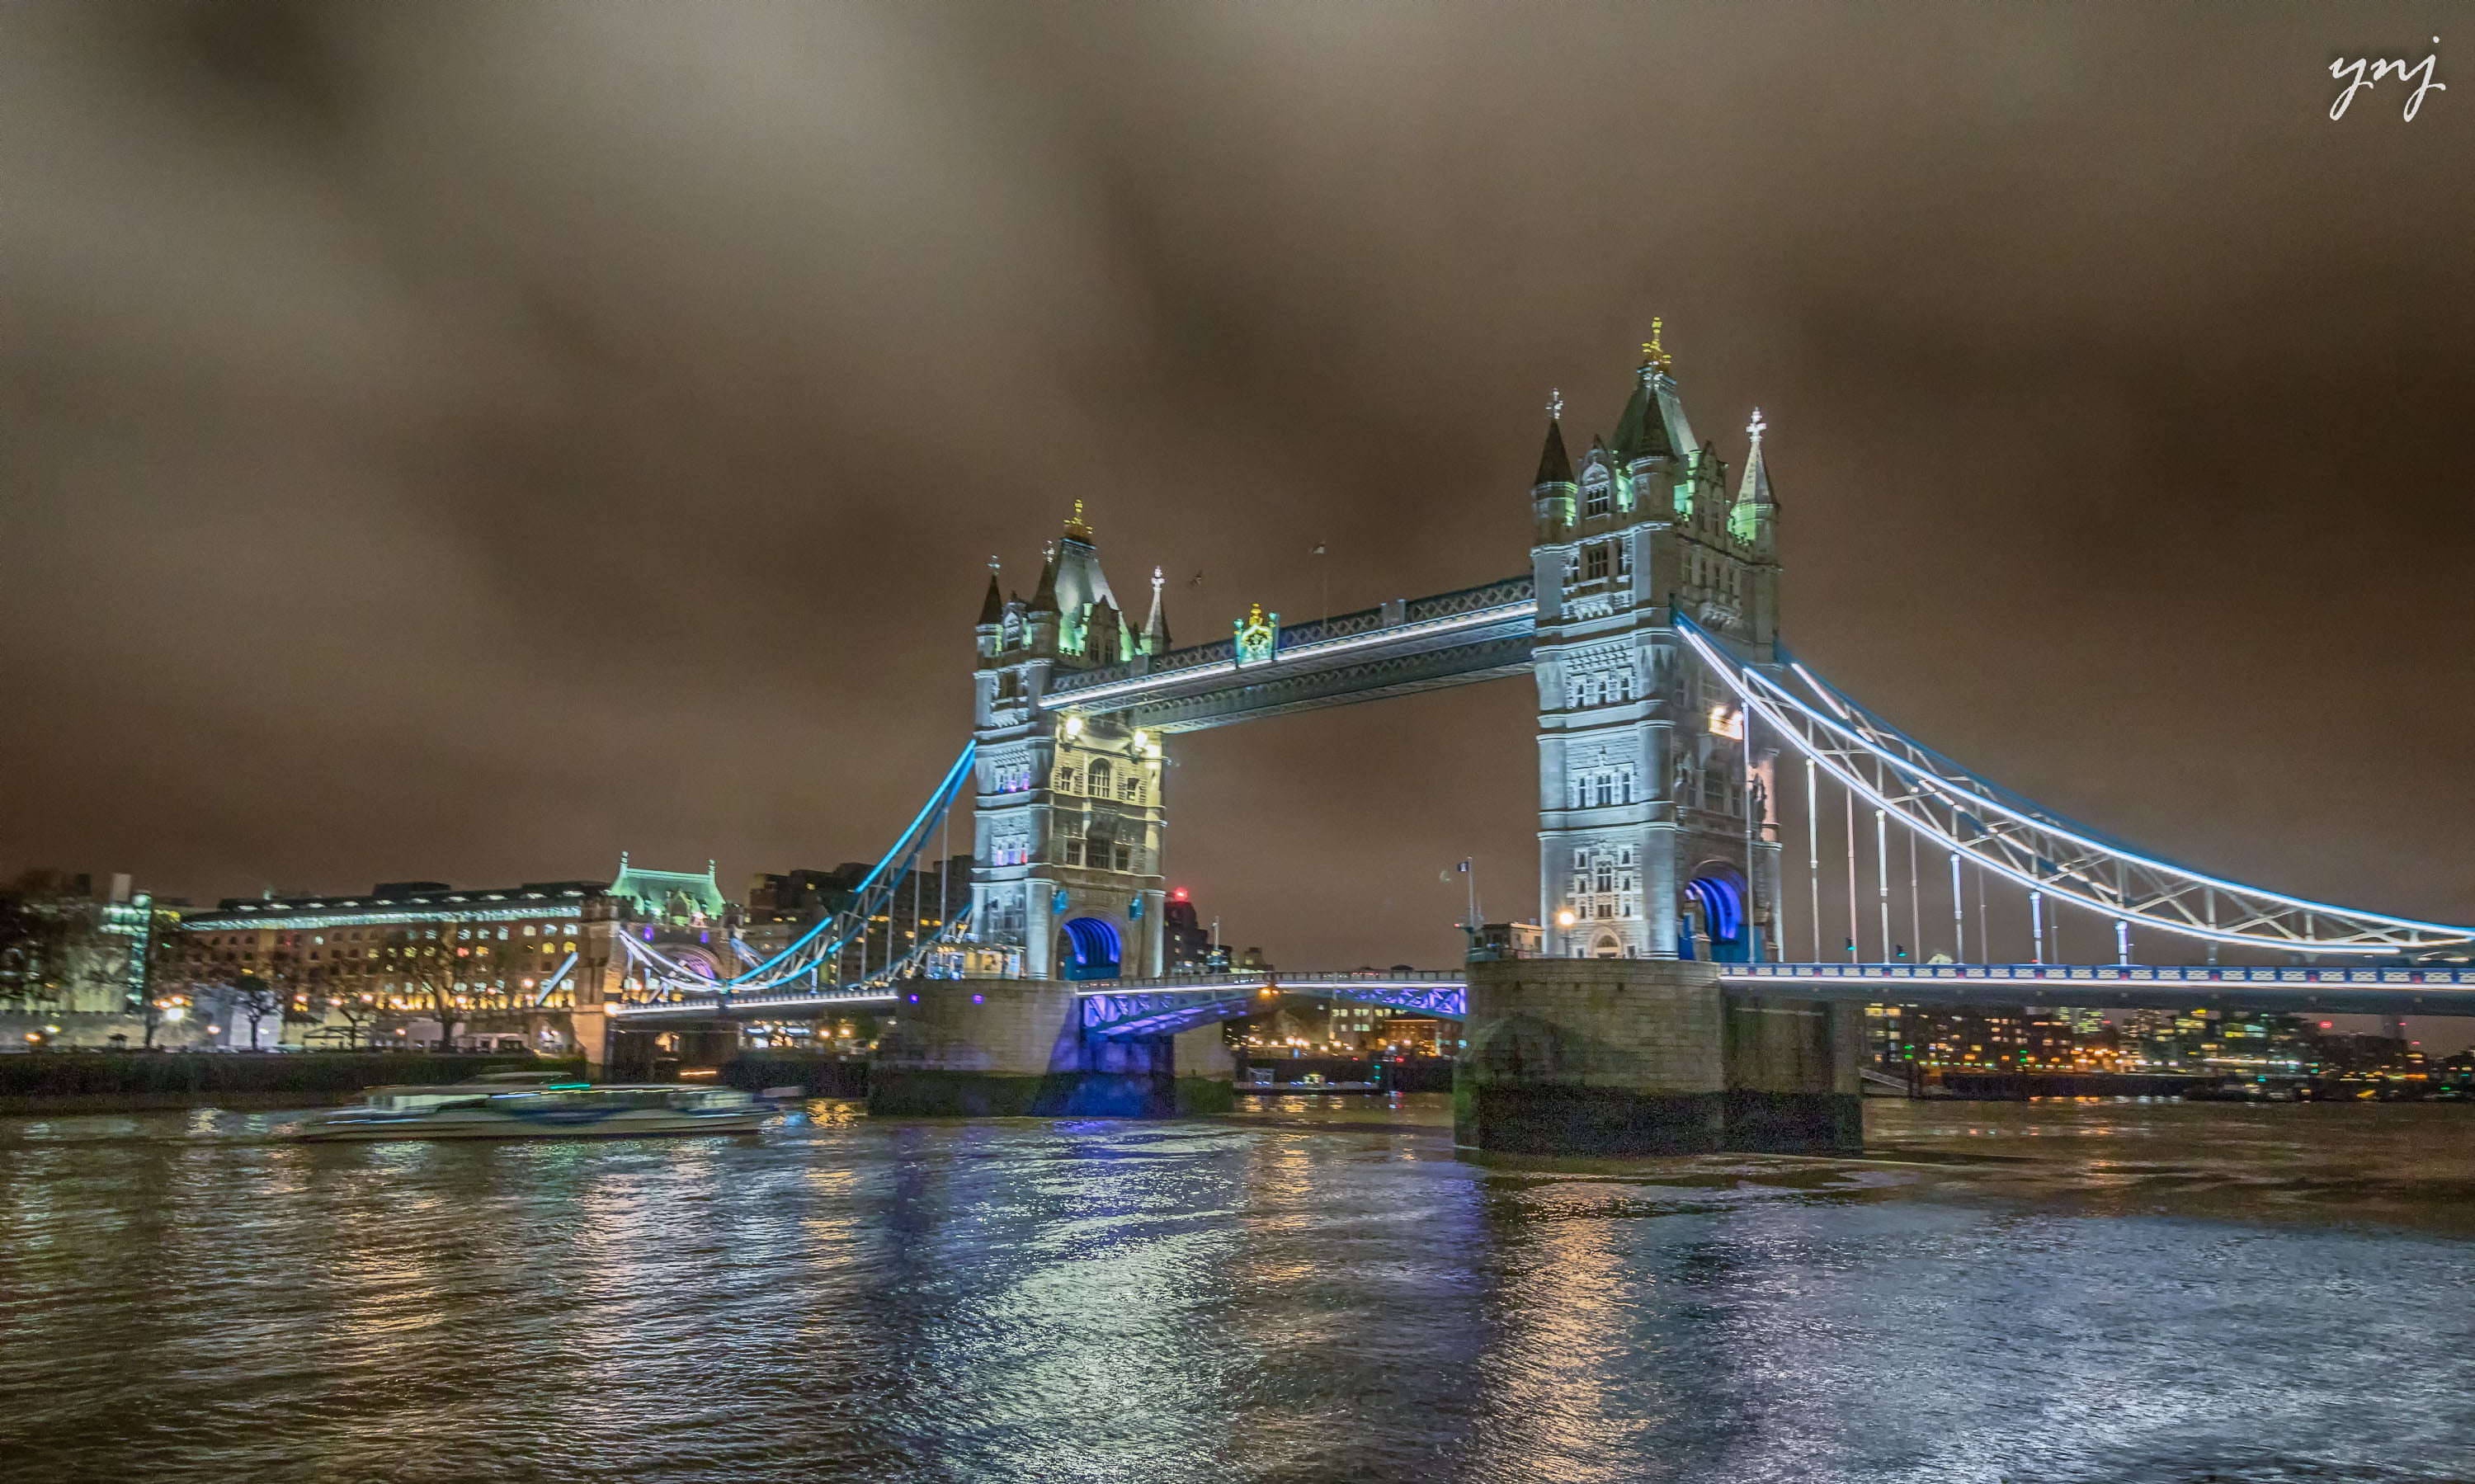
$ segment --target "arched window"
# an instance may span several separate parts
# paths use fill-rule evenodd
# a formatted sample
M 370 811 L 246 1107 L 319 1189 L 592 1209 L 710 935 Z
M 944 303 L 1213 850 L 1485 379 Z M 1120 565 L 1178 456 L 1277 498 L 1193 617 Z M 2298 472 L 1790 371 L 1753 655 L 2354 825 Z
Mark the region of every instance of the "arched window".
M 1111 795 L 1113 789 L 1113 767 L 1107 759 L 1096 759 L 1090 764 L 1088 770 L 1088 789 L 1092 795 L 1105 798 Z

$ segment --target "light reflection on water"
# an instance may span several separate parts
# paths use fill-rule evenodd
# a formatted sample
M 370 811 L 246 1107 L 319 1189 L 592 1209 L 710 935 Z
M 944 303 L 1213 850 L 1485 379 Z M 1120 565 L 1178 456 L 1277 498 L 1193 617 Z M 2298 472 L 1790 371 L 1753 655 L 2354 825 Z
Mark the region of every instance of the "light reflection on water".
M 2147 1481 L 2465 1478 L 2475 1471 L 2475 1114 L 2461 1107 L 1872 1103 L 1867 1161 L 1739 1157 L 1671 1161 L 1475 1159 L 1451 1148 L 1445 1100 L 1291 1096 L 1204 1123 L 876 1122 L 829 1103 L 755 1138 L 315 1147 L 281 1141 L 282 1114 L 0 1119 L 0 1477 L 16 1480 L 1385 1479 Z

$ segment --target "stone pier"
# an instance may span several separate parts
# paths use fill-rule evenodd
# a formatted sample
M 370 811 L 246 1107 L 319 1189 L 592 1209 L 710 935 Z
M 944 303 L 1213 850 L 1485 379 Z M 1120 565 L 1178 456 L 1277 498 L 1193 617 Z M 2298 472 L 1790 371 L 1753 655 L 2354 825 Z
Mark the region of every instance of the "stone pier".
M 1466 1041 L 1455 1077 L 1456 1142 L 1475 1149 L 1536 1154 L 1661 1155 L 1745 1151 L 1814 1154 L 1853 1152 L 1861 1146 L 1861 1106 L 1857 1063 L 1862 1039 L 1854 1007 L 1774 998 L 1731 998 L 1720 987 L 1717 965 L 1692 961 L 1532 959 L 1470 963 Z
M 1109 1041 L 1084 1034 L 1073 986 L 1068 983 L 997 980 L 929 980 L 911 985 L 893 1011 L 894 1025 L 880 1038 L 870 1067 L 870 1111 L 884 1116 L 1069 1116 L 1163 1117 L 1225 1111 L 1234 1105 L 1234 1065 L 1215 1024 L 1172 1035 Z

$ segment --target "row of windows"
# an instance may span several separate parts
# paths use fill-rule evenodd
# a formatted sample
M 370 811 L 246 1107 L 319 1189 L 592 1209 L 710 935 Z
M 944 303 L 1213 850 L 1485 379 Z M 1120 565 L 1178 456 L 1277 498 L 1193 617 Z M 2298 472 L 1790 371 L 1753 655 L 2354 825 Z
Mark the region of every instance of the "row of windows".
M 1141 852 L 1129 842 L 1101 839 L 1087 839 L 1081 835 L 1061 830 L 1057 842 L 1058 858 L 1062 864 L 1125 872 L 1139 869 Z
M 313 946 L 400 939 L 409 934 L 432 940 L 438 937 L 440 929 L 433 927 L 425 929 L 359 930 L 339 931 L 330 934 L 306 935 L 308 943 Z M 455 936 L 458 940 L 493 937 L 506 941 L 516 935 L 526 938 L 559 936 L 562 926 L 550 923 L 515 925 L 456 929 Z M 237 947 L 256 945 L 257 934 L 204 935 L 199 940 L 209 946 Z M 296 932 L 277 934 L 275 947 L 300 947 L 304 935 Z M 576 930 L 571 924 L 563 930 L 570 935 Z
M 1630 918 L 1638 915 L 1638 880 L 1635 846 L 1585 846 L 1575 853 L 1570 896 L 1579 917 L 1602 920 Z
M 1093 797 L 1117 799 L 1122 802 L 1143 802 L 1144 781 L 1140 773 L 1131 769 L 1119 774 L 1108 759 L 1095 759 L 1082 770 L 1070 764 L 1060 765 L 1055 770 L 1053 790 L 1062 793 L 1087 793 Z
M 1568 807 L 1576 809 L 1635 803 L 1635 776 L 1633 765 L 1626 765 L 1576 774 L 1568 778 Z
M 1640 689 L 1637 674 L 1630 664 L 1614 669 L 1566 674 L 1566 709 L 1581 709 L 1636 699 Z

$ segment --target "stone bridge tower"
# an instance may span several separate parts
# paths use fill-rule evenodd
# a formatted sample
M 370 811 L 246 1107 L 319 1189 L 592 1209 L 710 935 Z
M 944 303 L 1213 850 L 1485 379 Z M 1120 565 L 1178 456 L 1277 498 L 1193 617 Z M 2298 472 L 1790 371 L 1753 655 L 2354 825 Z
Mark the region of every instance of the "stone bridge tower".
M 1684 647 L 1673 617 L 1679 610 L 1752 664 L 1774 661 L 1777 614 L 1777 509 L 1762 458 L 1758 411 L 1742 484 L 1731 494 L 1714 445 L 1696 441 L 1655 331 L 1611 441 L 1593 440 L 1576 470 L 1563 441 L 1557 399 L 1532 491 L 1542 913 L 1545 952 L 1554 957 L 1775 959 L 1779 890 L 1775 746 L 1751 738 L 1735 700 Z
M 1132 727 L 1125 715 L 1086 715 L 1045 704 L 1057 675 L 1166 651 L 1169 642 L 1157 570 L 1148 621 L 1139 632 L 1131 626 L 1101 569 L 1093 537 L 1078 500 L 1029 600 L 1002 595 L 993 570 L 977 625 L 975 830 L 971 972 L 1011 979 L 1048 980 L 1149 976 L 1164 972 L 1163 750 L 1161 740 Z

